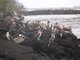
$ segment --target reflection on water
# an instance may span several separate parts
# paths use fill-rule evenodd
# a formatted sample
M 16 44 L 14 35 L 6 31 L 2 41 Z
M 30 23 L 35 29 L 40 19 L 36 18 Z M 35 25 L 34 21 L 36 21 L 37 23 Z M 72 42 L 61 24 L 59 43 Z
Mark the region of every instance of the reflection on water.
M 67 26 L 71 26 L 72 27 L 72 31 L 79 39 L 80 37 L 80 15 L 79 14 L 77 15 L 41 15 L 29 16 L 25 16 L 25 18 L 24 22 L 28 21 L 39 20 L 43 22 L 46 22 L 48 20 L 52 22 L 54 21 L 59 23 L 61 25 Z

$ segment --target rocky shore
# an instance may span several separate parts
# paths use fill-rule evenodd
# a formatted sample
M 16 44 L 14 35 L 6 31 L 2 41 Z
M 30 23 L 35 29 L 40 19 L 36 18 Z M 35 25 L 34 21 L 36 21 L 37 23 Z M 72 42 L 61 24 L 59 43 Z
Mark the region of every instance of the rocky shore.
M 23 15 L 19 13 L 14 12 L 16 11 L 12 12 L 4 12 L 6 13 L 0 12 L 0 60 L 80 60 L 80 39 L 79 39 L 73 34 L 72 29 L 71 27 L 67 27 L 58 25 L 58 23 L 57 22 L 52 24 L 51 25 L 49 21 L 48 20 L 46 24 L 39 21 L 29 21 L 25 23 L 22 22 L 24 19 Z

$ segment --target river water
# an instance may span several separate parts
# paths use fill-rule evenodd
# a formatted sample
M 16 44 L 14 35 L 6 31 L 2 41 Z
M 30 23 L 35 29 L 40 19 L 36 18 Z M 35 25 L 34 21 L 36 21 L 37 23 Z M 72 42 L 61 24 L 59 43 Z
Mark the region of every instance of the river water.
M 57 22 L 61 25 L 67 26 L 71 26 L 72 27 L 72 31 L 74 34 L 75 35 L 79 38 L 80 38 L 80 14 L 77 14 L 73 15 L 37 15 L 25 16 L 25 18 L 23 22 L 31 21 L 38 20 L 39 20 L 45 23 L 47 21 L 53 22 Z

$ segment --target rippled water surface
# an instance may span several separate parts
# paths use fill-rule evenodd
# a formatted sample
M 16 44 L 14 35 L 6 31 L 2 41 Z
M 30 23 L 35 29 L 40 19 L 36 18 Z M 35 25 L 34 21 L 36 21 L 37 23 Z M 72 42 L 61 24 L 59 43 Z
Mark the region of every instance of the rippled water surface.
M 29 16 L 25 16 L 25 18 L 24 22 L 28 21 L 39 20 L 45 22 L 48 20 L 52 22 L 54 21 L 59 23 L 61 25 L 67 26 L 71 26 L 72 27 L 72 31 L 79 39 L 80 37 L 80 14 L 76 14 L 78 15 L 35 15 Z

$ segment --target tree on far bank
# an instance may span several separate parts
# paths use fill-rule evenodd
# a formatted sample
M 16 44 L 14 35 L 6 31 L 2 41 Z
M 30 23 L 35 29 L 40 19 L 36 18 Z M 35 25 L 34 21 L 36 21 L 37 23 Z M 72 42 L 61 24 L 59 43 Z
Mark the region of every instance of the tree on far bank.
M 24 8 L 24 6 L 16 1 L 17 0 L 0 0 L 0 11 L 15 11 L 13 10 L 18 11 L 22 11 Z

